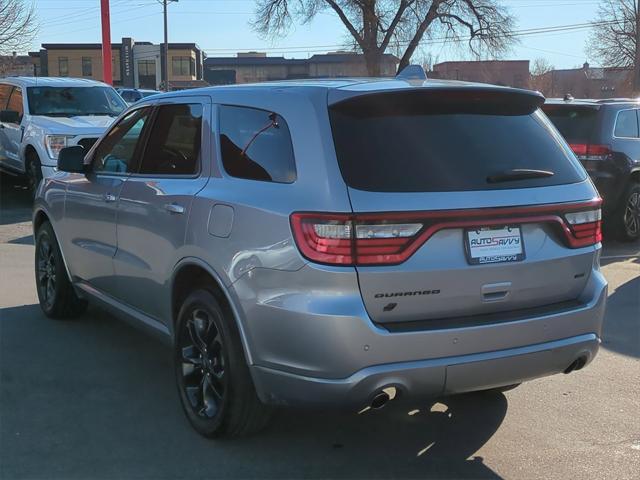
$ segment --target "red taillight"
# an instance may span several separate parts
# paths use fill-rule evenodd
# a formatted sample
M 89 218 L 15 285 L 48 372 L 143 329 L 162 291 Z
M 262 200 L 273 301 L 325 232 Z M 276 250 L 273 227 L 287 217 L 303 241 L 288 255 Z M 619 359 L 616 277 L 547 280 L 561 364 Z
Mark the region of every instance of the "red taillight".
M 563 235 L 567 246 L 575 248 L 596 244 L 602 240 L 600 213 L 601 198 L 592 201 L 575 204 L 543 205 L 523 207 L 419 212 L 398 212 L 367 214 L 295 213 L 291 215 L 291 224 L 297 246 L 304 256 L 314 262 L 335 265 L 392 265 L 404 262 L 433 235 L 442 229 L 500 226 L 511 224 L 541 223 L 554 224 Z
M 611 149 L 608 145 L 582 144 L 570 144 L 570 147 L 579 159 L 584 160 L 603 160 L 613 153 Z
M 368 216 L 367 220 L 359 219 L 357 215 L 341 214 L 318 214 L 296 213 L 290 218 L 298 246 L 303 254 L 311 260 L 322 263 L 345 265 L 397 264 L 405 260 L 414 252 L 408 248 L 424 225 L 418 222 L 400 222 L 388 220 L 381 216 L 379 219 Z

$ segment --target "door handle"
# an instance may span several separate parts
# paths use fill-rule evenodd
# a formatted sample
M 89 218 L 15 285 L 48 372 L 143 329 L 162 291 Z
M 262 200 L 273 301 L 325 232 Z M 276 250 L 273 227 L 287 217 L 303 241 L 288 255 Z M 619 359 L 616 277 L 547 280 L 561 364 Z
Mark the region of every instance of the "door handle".
M 106 193 L 103 197 L 105 202 L 110 203 L 115 202 L 117 199 L 118 198 L 114 195 L 110 193 Z
M 171 203 L 169 204 L 165 204 L 164 209 L 165 207 L 165 210 L 171 213 L 179 214 L 183 214 L 185 210 L 183 206 L 176 203 Z

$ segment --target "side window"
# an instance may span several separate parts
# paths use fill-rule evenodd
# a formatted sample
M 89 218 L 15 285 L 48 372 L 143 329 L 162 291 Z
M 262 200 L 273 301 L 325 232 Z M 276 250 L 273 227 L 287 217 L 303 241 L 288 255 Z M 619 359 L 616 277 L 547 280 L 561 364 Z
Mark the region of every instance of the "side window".
M 0 84 L 0 110 L 5 110 L 13 87 L 10 85 L 4 84 Z
M 235 177 L 247 179 L 281 183 L 292 183 L 296 178 L 296 171 L 292 144 L 288 125 L 280 115 L 272 112 L 250 108 L 230 106 L 220 106 L 220 141 L 223 167 L 228 174 Z
M 23 101 L 22 91 L 19 87 L 15 87 L 12 92 L 8 102 L 7 108 L 5 109 L 18 112 L 19 116 L 18 123 L 20 123 L 24 114 Z
M 143 108 L 132 112 L 126 115 L 116 126 L 111 129 L 107 135 L 98 146 L 94 155 L 92 166 L 93 172 L 120 173 L 129 173 L 134 166 L 134 158 L 145 123 L 149 117 L 150 108 Z
M 154 175 L 192 175 L 197 173 L 200 155 L 203 107 L 199 104 L 176 104 L 159 106 L 149 137 L 145 153 L 138 173 Z
M 614 135 L 617 137 L 632 138 L 638 138 L 639 136 L 638 122 L 636 110 L 625 110 L 619 112 L 617 118 Z

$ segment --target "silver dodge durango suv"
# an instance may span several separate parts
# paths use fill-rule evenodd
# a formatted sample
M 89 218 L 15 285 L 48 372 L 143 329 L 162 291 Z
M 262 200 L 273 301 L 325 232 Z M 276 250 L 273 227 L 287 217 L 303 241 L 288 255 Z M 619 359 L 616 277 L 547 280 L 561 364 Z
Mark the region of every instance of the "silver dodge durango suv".
M 173 348 L 177 384 L 184 410 L 193 427 L 204 436 L 239 435 L 264 426 L 274 405 L 381 407 L 389 400 L 419 399 L 472 391 L 510 388 L 529 379 L 580 369 L 595 357 L 599 344 L 608 285 L 599 269 L 601 227 L 600 198 L 574 153 L 540 110 L 545 98 L 530 91 L 466 83 L 396 78 L 284 82 L 209 88 L 160 95 L 143 100 L 123 113 L 93 147 L 71 146 L 60 151 L 57 173 L 40 184 L 32 217 L 36 239 L 35 268 L 39 300 L 46 315 L 57 318 L 79 315 L 90 300 L 167 339 Z

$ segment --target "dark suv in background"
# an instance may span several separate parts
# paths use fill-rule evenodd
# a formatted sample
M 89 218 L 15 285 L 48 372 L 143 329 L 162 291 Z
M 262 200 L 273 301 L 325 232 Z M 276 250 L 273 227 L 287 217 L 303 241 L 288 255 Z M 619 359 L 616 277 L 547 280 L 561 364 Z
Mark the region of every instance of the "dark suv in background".
M 640 237 L 640 102 L 629 99 L 588 100 L 576 100 L 569 98 L 564 100 L 560 99 L 549 99 L 543 107 L 544 111 L 564 137 L 593 180 L 604 201 L 603 208 L 605 227 L 619 239 L 627 241 L 637 241 Z

